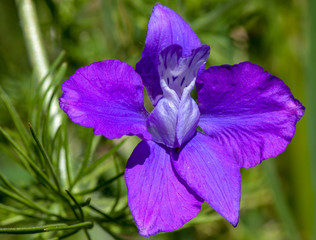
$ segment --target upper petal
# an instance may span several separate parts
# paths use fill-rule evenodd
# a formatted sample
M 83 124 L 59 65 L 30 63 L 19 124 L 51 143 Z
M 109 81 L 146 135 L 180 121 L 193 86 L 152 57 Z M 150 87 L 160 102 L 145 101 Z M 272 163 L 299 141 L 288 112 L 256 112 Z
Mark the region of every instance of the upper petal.
M 143 236 L 149 236 L 161 232 L 172 231 L 181 227 L 185 223 L 197 215 L 201 207 L 202 201 L 176 174 L 172 168 L 170 156 L 168 150 L 157 144 L 151 141 L 142 141 L 135 149 L 128 161 L 125 172 L 125 176 L 128 192 L 128 203 L 140 234 Z
M 180 45 L 183 49 L 184 56 L 190 55 L 193 50 L 201 45 L 199 39 L 188 24 L 174 11 L 158 3 L 153 9 L 148 25 L 147 35 L 145 43 L 145 47 L 143 51 L 141 60 L 136 65 L 136 70 L 141 76 L 153 105 L 155 105 L 162 96 L 162 91 L 160 85 L 158 69 L 159 59 L 159 53 L 168 46 L 174 44 Z
M 199 125 L 207 134 L 221 143 L 238 162 L 240 166 L 248 168 L 260 163 L 263 160 L 277 155 L 284 151 L 287 145 L 291 140 L 294 135 L 296 122 L 304 115 L 304 108 L 300 102 L 294 98 L 289 89 L 282 80 L 266 72 L 258 65 L 248 62 L 244 62 L 236 65 L 226 65 L 208 68 L 197 80 L 197 86 L 199 105 L 201 115 Z
M 239 209 L 240 203 L 240 185 L 241 177 L 239 167 L 233 158 L 231 158 L 225 149 L 219 144 L 209 137 L 198 132 L 179 152 L 174 151 L 172 155 L 175 170 L 193 190 L 234 226 L 236 226 L 238 222 Z
M 180 146 L 188 140 L 194 135 L 199 119 L 200 114 L 196 102 L 192 99 L 190 94 L 195 84 L 197 72 L 201 65 L 205 63 L 208 57 L 210 50 L 209 46 L 203 45 L 193 50 L 190 56 L 182 57 L 182 47 L 178 45 L 171 45 L 160 52 L 160 62 L 158 67 L 160 76 L 160 82 L 163 93 L 163 97 L 158 103 L 154 109 L 150 114 L 148 118 L 148 130 L 152 135 L 153 141 L 161 143 L 172 148 Z
M 179 45 L 171 45 L 166 48 L 160 52 L 159 57 L 159 63 L 158 68 L 160 79 L 160 84 L 163 93 L 163 97 L 167 98 L 166 94 L 169 95 L 166 91 L 166 88 L 174 90 L 180 99 L 181 99 L 184 90 L 188 88 L 193 81 L 193 86 L 189 89 L 189 94 L 195 85 L 195 82 L 199 68 L 206 62 L 210 53 L 210 47 L 207 45 L 202 45 L 197 48 L 192 50 L 191 54 L 186 56 L 183 55 L 183 48 Z M 164 84 L 166 87 L 163 87 Z
M 146 123 L 147 112 L 144 107 L 143 102 L 143 88 L 140 76 L 136 73 L 132 67 L 125 63 L 115 60 L 109 60 L 93 63 L 88 66 L 79 69 L 67 80 L 62 85 L 63 94 L 60 98 L 60 107 L 66 112 L 73 122 L 86 127 L 92 127 L 95 134 L 101 134 L 108 138 L 119 138 L 123 135 L 136 135 L 145 139 L 150 139 L 151 135 L 147 132 Z

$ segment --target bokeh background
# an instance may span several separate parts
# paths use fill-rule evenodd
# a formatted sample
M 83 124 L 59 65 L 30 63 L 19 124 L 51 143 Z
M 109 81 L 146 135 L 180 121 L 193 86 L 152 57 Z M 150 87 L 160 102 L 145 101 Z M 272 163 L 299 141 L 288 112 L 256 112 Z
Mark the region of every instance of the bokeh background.
M 250 169 L 242 169 L 242 193 L 240 219 L 238 227 L 234 228 L 227 222 L 216 215 L 210 215 L 211 209 L 207 204 L 203 205 L 203 213 L 179 230 L 172 233 L 157 234 L 149 239 L 220 239 L 245 240 L 316 239 L 315 207 L 316 169 L 315 155 L 316 147 L 314 122 L 316 98 L 315 78 L 316 66 L 315 52 L 316 34 L 316 5 L 314 0 L 160 0 L 161 3 L 173 9 L 187 21 L 203 43 L 211 46 L 211 55 L 206 65 L 235 64 L 244 61 L 250 61 L 260 65 L 266 70 L 282 79 L 291 89 L 294 96 L 306 106 L 306 112 L 303 118 L 298 122 L 296 134 L 284 153 L 273 159 L 266 160 L 262 164 Z M 74 73 L 76 69 L 94 62 L 107 59 L 118 59 L 134 66 L 140 58 L 145 39 L 148 19 L 156 1 L 146 0 L 35 0 L 35 4 L 46 51 L 50 64 L 63 49 L 66 53 L 65 60 L 68 64 L 67 77 Z M 29 105 L 34 94 L 30 91 L 33 80 L 33 70 L 28 57 L 16 5 L 13 0 L 0 0 L 0 85 L 7 92 L 23 121 L 28 122 Z M 12 162 L 8 144 L 0 136 L 0 171 L 16 184 L 23 186 L 28 180 L 28 176 Z M 14 130 L 13 122 L 0 101 L 0 126 Z M 130 139 L 120 151 L 121 156 L 127 160 L 138 139 Z M 123 239 L 140 239 L 135 230 L 123 231 L 119 230 Z M 32 236 L 18 236 L 0 235 L 0 239 L 36 239 L 36 235 Z M 94 239 L 113 239 L 108 235 L 104 235 L 100 231 L 90 230 Z M 84 149 L 85 137 L 79 137 L 74 143 Z M 69 128 L 75 131 L 85 131 L 79 126 L 69 122 Z M 108 149 L 108 142 L 103 142 L 98 148 Z M 86 239 L 79 234 L 71 239 Z M 0 225 L 5 227 L 3 220 L 0 213 Z M 0 196 L 0 203 L 7 201 Z

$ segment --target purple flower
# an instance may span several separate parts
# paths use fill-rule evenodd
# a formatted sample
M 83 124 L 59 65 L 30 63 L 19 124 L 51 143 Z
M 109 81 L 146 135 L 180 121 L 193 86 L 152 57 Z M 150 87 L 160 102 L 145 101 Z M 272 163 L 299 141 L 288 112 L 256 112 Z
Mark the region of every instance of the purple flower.
M 266 72 L 258 65 L 248 62 L 232 65 L 215 66 L 204 70 L 204 65 L 210 53 L 209 46 L 201 44 L 198 38 L 187 23 L 174 11 L 158 3 L 154 8 L 149 22 L 144 51 L 135 71 L 131 66 L 118 60 L 100 61 L 79 69 L 62 86 L 63 94 L 60 100 L 60 106 L 74 122 L 83 126 L 93 128 L 95 134 L 101 134 L 108 138 L 119 138 L 124 135 L 136 135 L 142 139 L 127 162 L 125 176 L 128 192 L 128 200 L 131 211 L 141 235 L 146 236 L 177 229 L 197 215 L 204 200 L 235 227 L 238 222 L 240 198 L 241 167 L 249 168 L 261 163 L 265 159 L 276 156 L 284 151 L 294 134 L 296 122 L 304 115 L 304 108 L 300 102 L 293 97 L 289 89 L 282 80 Z M 145 86 L 151 101 L 155 108 L 150 114 L 146 111 L 143 104 L 143 85 Z M 196 84 L 199 105 L 189 95 Z M 197 125 L 202 129 L 203 133 L 197 131 Z

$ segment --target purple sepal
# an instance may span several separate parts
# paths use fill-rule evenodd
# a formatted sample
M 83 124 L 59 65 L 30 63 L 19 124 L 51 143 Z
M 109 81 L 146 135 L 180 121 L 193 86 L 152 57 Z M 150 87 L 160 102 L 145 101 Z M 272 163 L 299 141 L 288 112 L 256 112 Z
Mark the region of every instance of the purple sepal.
M 140 235 L 145 236 L 155 235 L 158 232 L 163 232 L 172 231 L 179 228 L 197 215 L 201 207 L 202 201 L 177 175 L 173 170 L 169 150 L 161 145 L 151 141 L 142 141 L 137 145 L 127 163 L 125 171 L 125 180 L 127 185 L 128 195 L 128 201 L 130 209 L 139 230 Z
M 236 65 L 227 65 L 211 67 L 204 72 L 197 80 L 197 88 L 199 107 L 201 114 L 199 125 L 205 133 L 222 144 L 237 161 L 241 167 L 249 168 L 261 163 L 262 160 L 276 156 L 285 150 L 286 146 L 291 140 L 294 135 L 296 122 L 304 115 L 304 108 L 302 104 L 294 98 L 289 89 L 282 80 L 264 71 L 262 67 L 249 62 L 244 62 Z
M 162 5 L 158 4 L 153 9 L 148 25 L 147 36 L 145 42 L 145 47 L 142 54 L 142 57 L 136 65 L 136 70 L 142 77 L 144 85 L 146 88 L 150 99 L 153 105 L 156 105 L 159 100 L 162 96 L 162 91 L 160 86 L 160 82 L 158 70 L 159 60 L 159 53 L 165 48 L 173 44 L 179 44 L 183 49 L 183 55 L 186 56 L 190 55 L 193 50 L 201 45 L 200 41 L 189 25 L 174 11 Z
M 198 132 L 187 144 L 180 148 L 180 152 L 173 150 L 172 158 L 175 170 L 179 175 L 188 185 L 191 188 L 213 208 L 234 226 L 238 225 L 238 220 L 240 204 L 240 184 L 241 180 L 240 169 L 238 165 L 235 161 L 227 152 L 223 147 L 211 138 Z
M 95 134 L 101 134 L 108 138 L 119 138 L 125 135 L 136 135 L 143 139 L 151 139 L 151 135 L 147 132 L 146 119 L 148 114 L 143 105 L 143 87 L 141 78 L 132 67 L 125 63 L 115 60 L 107 60 L 93 63 L 88 66 L 79 69 L 66 81 L 62 85 L 63 94 L 59 100 L 61 108 L 70 118 L 74 122 L 80 125 L 93 128 Z

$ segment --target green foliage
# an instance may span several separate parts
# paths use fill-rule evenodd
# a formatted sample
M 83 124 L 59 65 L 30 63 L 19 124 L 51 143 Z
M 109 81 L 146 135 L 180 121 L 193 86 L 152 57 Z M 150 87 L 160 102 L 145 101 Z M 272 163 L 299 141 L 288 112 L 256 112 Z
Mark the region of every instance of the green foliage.
M 9 114 L 13 121 L 16 131 L 0 128 L 1 135 L 4 139 L 3 144 L 12 149 L 15 153 L 11 160 L 15 160 L 16 164 L 32 176 L 29 183 L 23 186 L 17 186 L 4 176 L 5 172 L 0 174 L 0 193 L 2 197 L 0 207 L 1 225 L 0 234 L 22 234 L 43 233 L 38 235 L 38 239 L 46 239 L 50 238 L 63 239 L 83 229 L 88 239 L 91 239 L 87 229 L 93 227 L 93 222 L 97 222 L 101 225 L 106 225 L 107 232 L 115 236 L 111 231 L 112 225 L 120 226 L 122 221 L 131 226 L 131 219 L 126 211 L 126 198 L 120 199 L 120 191 L 116 192 L 107 197 L 109 203 L 113 202 L 113 206 L 125 206 L 111 209 L 109 216 L 113 221 L 104 223 L 103 215 L 108 215 L 97 208 L 91 201 L 91 195 L 122 177 L 121 169 L 117 164 L 117 157 L 113 158 L 124 142 L 119 143 L 103 156 L 94 157 L 101 138 L 93 135 L 90 131 L 83 134 L 91 140 L 85 150 L 83 159 L 77 171 L 68 164 L 66 173 L 67 177 L 63 178 L 63 167 L 60 160 L 64 159 L 75 164 L 75 160 L 69 148 L 67 137 L 67 128 L 61 129 L 63 125 L 54 132 L 50 130 L 50 125 L 46 124 L 52 99 L 56 94 L 60 95 L 60 80 L 65 78 L 65 66 L 62 62 L 64 53 L 57 58 L 48 74 L 39 85 L 37 92 L 34 96 L 34 105 L 30 114 L 32 120 L 38 124 L 35 131 L 30 123 L 27 130 L 7 94 L 1 89 L 0 96 L 7 109 Z M 85 181 L 87 176 L 92 175 L 99 165 L 107 160 L 110 161 L 111 156 L 113 161 L 109 165 L 115 167 L 117 175 L 101 182 L 92 181 Z M 45 91 L 40 94 L 42 83 L 49 77 L 55 79 Z M 54 89 L 47 104 L 47 94 L 52 89 Z M 73 182 L 69 176 L 76 176 Z M 13 227 L 21 225 L 25 227 Z M 2 226 L 10 225 L 6 228 Z M 65 187 L 69 189 L 64 191 Z

